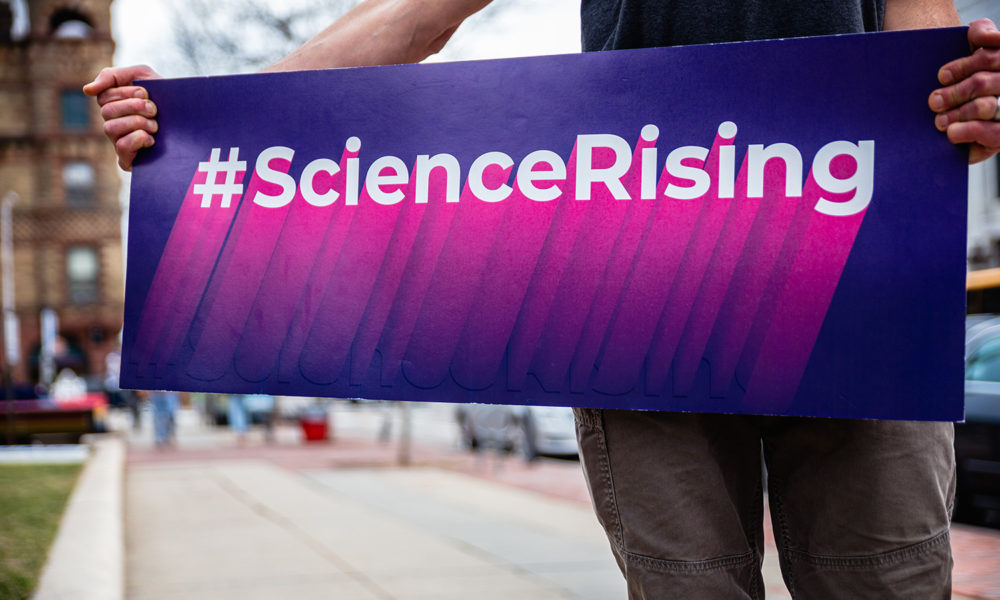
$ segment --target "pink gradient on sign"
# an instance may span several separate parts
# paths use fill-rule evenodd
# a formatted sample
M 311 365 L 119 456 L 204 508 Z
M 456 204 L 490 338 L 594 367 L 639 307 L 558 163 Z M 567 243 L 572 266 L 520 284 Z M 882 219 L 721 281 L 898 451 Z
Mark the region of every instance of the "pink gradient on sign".
M 390 240 L 382 266 L 374 283 L 371 295 L 367 304 L 351 347 L 350 381 L 352 385 L 360 385 L 374 358 L 380 337 L 384 329 L 420 228 L 427 205 L 404 201 L 403 205 Z
M 660 317 L 646 361 L 645 393 L 649 395 L 659 395 L 663 392 L 680 338 L 690 317 L 698 291 L 701 285 L 733 200 L 718 197 L 717 178 L 713 178 L 711 186 L 702 200 L 704 205 L 679 268 L 669 295 Z M 710 174 L 718 171 L 719 149 L 722 145 L 729 145 L 731 141 L 717 135 L 711 152 L 704 167 Z
M 721 207 L 709 205 L 729 204 L 717 199 L 715 182 L 702 197 L 690 200 L 676 200 L 664 196 L 668 184 L 689 185 L 686 181 L 674 181 L 664 168 L 657 189 L 657 204 L 653 218 L 643 235 L 638 255 L 629 276 L 599 358 L 598 370 L 594 380 L 594 389 L 607 394 L 625 394 L 638 384 L 647 354 L 655 341 L 654 332 L 679 272 L 695 232 L 696 225 L 706 218 L 702 214 L 717 212 Z M 714 173 L 718 160 L 718 149 L 723 143 L 723 138 L 717 135 L 703 168 Z M 650 232 L 671 231 L 671 235 L 655 235 Z
M 613 248 L 629 206 L 638 200 L 616 200 L 606 185 L 593 185 L 588 209 L 581 224 L 553 300 L 556 310 L 550 310 L 533 358 L 531 370 L 545 390 L 558 391 L 566 383 L 571 362 Z M 613 157 L 599 155 L 612 153 L 607 149 L 602 153 L 595 152 L 595 163 L 599 166 L 613 163 Z M 640 162 L 634 159 L 624 177 L 634 176 Z
M 750 320 L 749 332 L 743 345 L 739 350 L 740 354 L 736 367 L 735 381 L 745 390 L 751 376 L 771 321 L 775 317 L 778 303 L 782 290 L 792 271 L 793 264 L 806 235 L 808 226 L 811 221 L 815 201 L 818 196 L 817 188 L 810 174 L 808 186 L 804 187 L 802 199 L 799 203 L 772 269 L 769 274 L 759 306 Z
M 451 373 L 458 384 L 468 389 L 485 389 L 497 380 L 505 351 L 529 284 L 558 205 L 559 199 L 543 202 L 533 201 L 524 196 L 519 186 L 515 184 L 513 193 L 507 201 L 512 203 L 512 210 L 507 210 L 502 221 L 480 286 L 472 305 L 452 361 Z M 566 180 L 551 183 L 558 186 L 565 192 Z M 575 161 L 575 153 L 570 156 L 570 162 Z
M 656 146 L 656 138 L 650 141 L 640 137 L 637 141 L 633 155 L 633 162 L 623 179 L 623 184 L 629 195 L 624 221 L 611 235 L 615 237 L 615 243 L 588 314 L 574 352 L 570 369 L 570 390 L 575 393 L 585 392 L 588 388 L 603 341 L 617 305 L 630 268 L 636 256 L 636 252 L 655 205 L 655 199 L 641 199 L 641 154 L 643 149 Z
M 769 161 L 764 171 L 764 198 L 747 198 L 747 158 L 734 178 L 734 198 L 719 198 L 719 158 L 734 141 L 717 135 L 704 161 L 684 160 L 709 174 L 710 186 L 701 197 L 682 201 L 665 195 L 668 185 L 689 186 L 692 182 L 671 177 L 659 155 L 655 199 L 641 199 L 642 154 L 658 142 L 639 138 L 631 152 L 632 163 L 621 180 L 630 199 L 617 200 L 603 184 L 594 184 L 591 200 L 576 200 L 576 147 L 568 159 L 558 198 L 544 203 L 527 199 L 509 169 L 495 165 L 484 173 L 486 187 L 513 186 L 510 196 L 493 204 L 475 197 L 466 181 L 458 202 L 447 203 L 445 172 L 437 168 L 429 177 L 428 204 L 415 204 L 416 173 L 412 167 L 400 203 L 383 207 L 362 188 L 357 206 L 345 206 L 345 172 L 317 178 L 316 188 L 337 190 L 342 196 L 331 206 L 313 207 L 298 192 L 284 208 L 262 208 L 252 199 L 275 185 L 252 175 L 245 198 L 228 209 L 202 209 L 192 189 L 205 178 L 200 172 L 192 179 L 141 311 L 134 363 L 161 370 L 183 358 L 188 376 L 210 382 L 235 374 L 245 383 L 302 382 L 311 387 L 344 383 L 432 389 L 445 384 L 469 390 L 495 389 L 498 394 L 529 388 L 562 393 L 620 395 L 629 393 L 666 398 L 701 395 L 707 373 L 712 397 L 725 397 L 744 389 L 743 410 L 753 413 L 781 412 L 792 403 L 865 213 L 835 218 L 814 211 L 820 195 L 839 203 L 851 198 L 824 193 L 809 174 L 800 199 L 784 196 L 785 166 L 781 160 Z M 837 157 L 831 166 L 832 176 L 846 179 L 857 166 L 847 157 Z M 595 149 L 595 167 L 609 166 L 615 157 L 609 148 Z M 290 170 L 288 161 L 274 160 L 271 166 Z M 340 164 L 358 155 L 344 150 Z
M 357 211 L 355 207 L 345 206 L 345 171 L 342 167 L 335 175 L 316 179 L 313 184 L 315 191 L 322 193 L 331 188 L 340 195 L 331 206 L 317 207 L 303 201 L 292 201 L 279 237 L 253 304 L 240 341 L 236 349 L 234 365 L 237 373 L 248 381 L 258 382 L 266 379 L 277 367 L 281 348 L 287 336 L 298 305 L 310 296 L 304 293 L 312 281 L 310 276 L 314 270 L 314 263 L 307 257 L 319 257 L 321 247 L 333 221 L 350 222 Z M 358 155 L 345 149 L 338 165 L 346 165 L 345 160 Z
M 224 376 L 233 366 L 233 357 L 251 311 L 251 307 L 262 282 L 269 261 L 261 258 L 272 256 L 288 213 L 290 204 L 280 208 L 264 208 L 253 202 L 256 195 L 266 185 L 255 172 L 245 194 L 246 219 L 238 236 L 229 236 L 226 246 L 233 245 L 232 255 L 226 268 L 217 270 L 212 279 L 220 278 L 218 295 L 212 303 L 202 309 L 208 311 L 203 329 L 187 371 L 190 376 L 205 381 L 217 379 Z M 287 160 L 273 159 L 270 164 L 276 170 L 287 172 L 291 166 Z M 297 191 L 292 203 L 305 202 Z
M 362 210 L 354 218 L 337 261 L 327 281 L 325 294 L 312 325 L 299 361 L 300 372 L 310 382 L 323 384 L 334 383 L 344 369 L 350 349 L 382 265 L 399 216 L 407 205 L 412 204 L 416 176 L 414 164 L 410 171 L 411 175 L 404 191 L 405 199 L 394 205 L 380 206 L 375 210 Z M 435 198 L 445 198 L 446 188 L 438 177 L 431 176 L 428 194 Z M 375 206 L 365 186 L 360 202 L 368 206 Z
M 161 368 L 165 366 L 178 337 L 182 336 L 187 330 L 200 296 L 189 293 L 191 289 L 202 289 L 207 280 L 231 222 L 240 205 L 239 198 L 231 202 L 228 208 L 217 206 L 203 209 L 201 196 L 193 193 L 194 184 L 206 183 L 207 175 L 202 172 L 196 172 L 190 184 L 158 265 L 140 317 L 137 339 L 137 353 L 141 370 L 151 363 Z M 238 172 L 235 183 L 242 183 L 245 172 Z
M 775 188 L 768 182 L 784 173 L 784 166 L 780 163 L 765 170 L 765 194 L 757 218 L 754 222 L 717 315 L 712 333 L 705 348 L 704 357 L 710 365 L 710 394 L 714 397 L 725 397 L 728 393 L 741 356 L 755 322 L 755 316 L 762 305 L 769 280 L 776 268 L 783 245 L 796 247 L 804 229 L 794 223 L 805 223 L 813 209 L 810 203 L 809 191 L 813 186 L 811 178 L 805 184 L 803 198 L 789 198 L 782 194 L 771 193 Z
M 448 375 L 449 367 L 476 293 L 480 286 L 491 249 L 504 214 L 514 206 L 510 198 L 498 203 L 484 203 L 470 192 L 459 204 L 454 221 L 435 269 L 435 274 L 421 303 L 420 312 L 407 348 L 403 365 L 403 374 L 412 385 L 423 388 L 437 387 Z M 513 166 L 505 170 L 493 169 L 494 177 L 485 176 L 487 188 L 496 189 L 512 177 Z
M 673 367 L 673 396 L 687 396 L 694 385 L 710 334 L 718 316 L 727 290 L 733 281 L 733 276 L 762 199 L 747 197 L 747 161 L 744 160 L 735 184 L 735 195 L 725 222 L 678 345 Z M 769 197 L 782 194 L 784 190 L 784 168 L 778 169 L 773 167 L 765 169 L 764 184 L 764 194 Z
M 760 343 L 760 349 L 752 363 L 752 371 L 747 380 L 747 389 L 741 405 L 750 411 L 764 409 L 771 411 L 787 408 L 792 402 L 810 357 L 824 319 L 866 212 L 862 211 L 850 216 L 830 216 L 814 210 L 809 213 L 809 220 L 798 249 L 772 309 L 774 314 L 781 315 L 781 319 L 770 319 Z M 821 193 L 829 199 L 830 195 L 814 187 L 809 192 L 812 207 Z
M 228 231 L 223 233 L 218 240 L 221 249 L 217 249 L 218 258 L 215 264 L 208 273 L 209 278 L 207 286 L 203 285 L 197 288 L 200 293 L 200 298 L 188 332 L 182 344 L 191 349 L 195 348 L 205 327 L 208 312 L 220 290 L 222 278 L 214 277 L 215 273 L 225 272 L 233 255 L 233 251 L 236 246 L 232 241 L 238 238 L 247 220 L 248 207 L 241 202 L 240 207 L 232 221 Z
M 337 259 L 344 245 L 348 229 L 355 217 L 356 207 L 346 208 L 342 206 L 335 213 L 327 229 L 321 246 L 312 263 L 312 269 L 299 299 L 288 331 L 281 348 L 278 360 L 278 380 L 285 382 L 299 378 L 299 360 L 312 324 L 318 313 L 323 294 Z
M 394 298 L 377 346 L 382 362 L 381 384 L 391 386 L 400 376 L 404 356 L 418 319 L 420 308 L 430 286 L 459 205 L 480 202 L 474 197 L 466 182 L 458 203 L 430 202 L 420 211 L 415 211 L 421 222 Z M 385 289 L 391 288 L 390 280 Z
M 568 260 L 585 213 L 588 209 L 589 202 L 576 200 L 576 176 L 577 148 L 575 144 L 567 168 L 566 184 L 560 197 L 552 202 L 558 203 L 519 313 L 515 322 L 508 347 L 508 390 L 519 390 L 524 385 L 533 357 L 556 293 L 556 289 Z

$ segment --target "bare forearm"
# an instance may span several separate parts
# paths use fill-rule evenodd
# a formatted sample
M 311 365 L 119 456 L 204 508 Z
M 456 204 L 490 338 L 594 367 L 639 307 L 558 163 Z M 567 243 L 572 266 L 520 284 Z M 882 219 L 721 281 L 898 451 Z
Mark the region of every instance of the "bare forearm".
M 439 51 L 464 19 L 486 6 L 491 0 L 369 0 L 356 7 L 298 49 L 264 71 L 283 71 L 417 62 Z
M 887 0 L 885 9 L 884 30 L 900 30 L 934 28 L 960 25 L 960 21 L 952 0 Z

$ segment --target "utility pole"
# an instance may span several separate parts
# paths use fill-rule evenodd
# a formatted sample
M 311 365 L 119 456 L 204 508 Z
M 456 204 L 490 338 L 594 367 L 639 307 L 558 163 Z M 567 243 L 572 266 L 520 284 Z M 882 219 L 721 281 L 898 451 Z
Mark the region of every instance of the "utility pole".
M 9 191 L 0 203 L 0 280 L 2 280 L 2 301 L 5 367 L 3 376 L 6 410 L 6 442 L 9 446 L 14 443 L 13 382 L 13 372 L 20 360 L 19 322 L 15 310 L 15 301 L 13 255 L 12 206 L 19 199 L 15 191 Z
M 397 461 L 400 466 L 410 466 L 412 462 L 412 403 L 408 401 L 400 401 L 399 405 L 401 416 L 399 445 L 398 448 Z

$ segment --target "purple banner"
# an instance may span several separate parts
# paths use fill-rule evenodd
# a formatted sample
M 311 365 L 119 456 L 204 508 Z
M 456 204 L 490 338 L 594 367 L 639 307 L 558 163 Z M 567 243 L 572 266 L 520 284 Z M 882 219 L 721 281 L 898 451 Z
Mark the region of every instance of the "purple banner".
M 157 143 L 134 167 L 130 218 L 122 386 L 130 388 L 816 416 L 953 420 L 962 418 L 966 192 L 966 154 L 936 131 L 926 101 L 940 65 L 968 51 L 963 28 L 444 64 L 417 65 L 145 82 L 160 111 Z

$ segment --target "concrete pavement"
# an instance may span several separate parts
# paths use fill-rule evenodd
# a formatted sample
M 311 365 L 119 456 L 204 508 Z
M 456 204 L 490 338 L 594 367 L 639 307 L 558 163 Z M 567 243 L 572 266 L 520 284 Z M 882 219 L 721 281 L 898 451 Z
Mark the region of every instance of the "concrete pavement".
M 477 598 L 598 599 L 623 597 L 621 579 L 592 516 L 584 507 L 437 469 L 292 472 L 259 460 L 147 465 L 130 471 L 127 498 L 127 596 L 135 600 L 233 598 L 338 598 L 362 600 L 400 598 Z M 487 498 L 487 506 L 469 500 Z
M 126 483 L 126 549 L 127 597 L 139 600 L 175 598 L 274 598 L 443 599 L 463 597 L 503 598 L 624 599 L 624 583 L 589 505 L 578 463 L 547 460 L 529 467 L 517 460 L 457 453 L 447 438 L 413 448 L 415 468 L 397 469 L 395 445 L 376 443 L 374 434 L 382 421 L 376 410 L 353 408 L 334 416 L 340 434 L 334 444 L 302 445 L 294 428 L 279 429 L 276 445 L 266 446 L 256 431 L 241 447 L 227 432 L 204 427 L 186 416 L 177 450 L 153 451 L 142 435 L 132 439 Z M 955 526 L 956 598 L 1000 598 L 996 565 L 1000 564 L 1000 533 Z M 764 572 L 769 598 L 789 598 L 781 581 L 773 544 L 769 542 Z
M 98 437 L 91 444 L 91 455 L 79 478 L 62 517 L 58 533 L 49 552 L 49 556 L 33 596 L 33 600 L 120 600 L 123 596 L 123 568 L 122 477 L 124 446 L 122 440 L 112 437 Z M 60 454 L 57 450 L 28 452 L 30 462 L 44 462 L 40 455 Z

